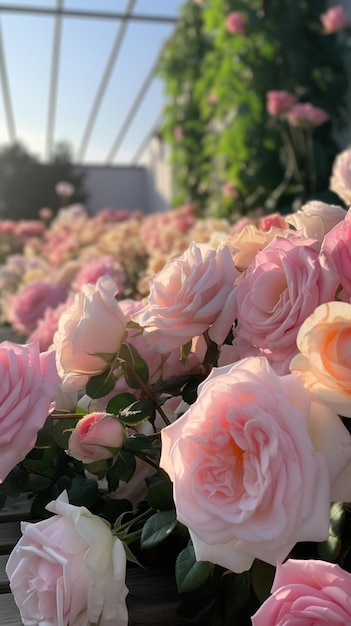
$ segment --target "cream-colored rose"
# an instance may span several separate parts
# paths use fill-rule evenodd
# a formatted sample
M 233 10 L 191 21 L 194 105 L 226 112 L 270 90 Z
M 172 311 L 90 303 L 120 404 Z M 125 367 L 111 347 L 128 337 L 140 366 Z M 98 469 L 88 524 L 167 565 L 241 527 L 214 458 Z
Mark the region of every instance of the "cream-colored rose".
M 21 527 L 23 535 L 11 554 L 6 566 L 6 572 L 10 581 L 11 590 L 21 614 L 23 625 L 30 626 L 127 626 L 128 616 L 125 599 L 128 592 L 125 584 L 126 556 L 122 542 L 112 535 L 110 525 L 103 519 L 94 515 L 87 509 L 69 504 L 65 491 L 58 499 L 47 505 L 47 509 L 56 515 L 37 523 L 22 523 Z
M 233 258 L 234 260 L 235 267 L 241 271 L 245 271 L 255 257 L 258 252 L 266 247 L 267 244 L 277 235 L 281 236 L 285 233 L 281 229 L 273 228 L 266 232 L 258 228 L 252 224 L 248 224 L 239 233 L 228 239 L 226 243 L 235 250 Z
M 326 404 L 340 415 L 351 417 L 351 304 L 343 302 L 333 301 L 318 306 L 313 313 L 304 322 L 301 326 L 297 338 L 297 345 L 300 353 L 293 358 L 290 365 L 290 371 L 298 373 L 303 380 L 306 387 L 314 393 Z
M 118 351 L 124 338 L 126 327 L 126 319 L 115 297 L 116 293 L 116 285 L 110 276 L 104 276 L 98 280 L 97 285 L 87 284 L 82 287 L 81 292 L 76 294 L 73 305 L 66 310 L 60 318 L 57 332 L 54 337 L 54 347 L 56 351 L 56 360 L 58 372 L 62 379 L 63 389 L 78 390 L 83 389 L 90 377 L 103 372 L 107 367 L 107 362 L 98 354 L 112 354 Z
M 345 209 L 337 205 L 332 205 L 317 201 L 310 201 L 301 207 L 299 211 L 290 215 L 286 216 L 286 221 L 300 232 L 306 237 L 322 241 L 326 233 L 330 231 L 337 224 L 345 218 L 346 213 Z
M 333 165 L 329 186 L 331 190 L 337 194 L 345 203 L 347 205 L 351 205 L 351 148 L 348 148 L 339 154 L 336 158 Z

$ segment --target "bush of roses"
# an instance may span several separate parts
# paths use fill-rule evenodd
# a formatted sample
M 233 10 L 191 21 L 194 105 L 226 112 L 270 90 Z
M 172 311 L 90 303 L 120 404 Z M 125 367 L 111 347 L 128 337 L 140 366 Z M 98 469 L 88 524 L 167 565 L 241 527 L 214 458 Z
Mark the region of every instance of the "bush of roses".
M 162 566 L 162 557 L 174 565 L 182 614 L 198 624 L 271 624 L 348 623 L 351 614 L 346 590 L 351 574 L 351 482 L 350 373 L 351 309 L 349 289 L 350 208 L 314 201 L 290 216 L 253 217 L 235 225 L 219 222 L 215 233 L 205 221 L 195 221 L 193 210 L 183 209 L 174 216 L 153 216 L 149 228 L 155 238 L 157 220 L 186 235 L 177 248 L 164 246 L 153 276 L 134 270 L 142 231 L 145 245 L 138 260 L 153 258 L 147 247 L 147 219 L 137 216 L 88 218 L 80 207 L 69 208 L 71 220 L 62 212 L 46 234 L 43 250 L 55 233 L 61 255 L 73 250 L 72 230 L 85 240 L 86 252 L 70 258 L 56 275 L 58 285 L 67 290 L 67 300 L 52 326 L 52 342 L 42 351 L 39 340 L 28 337 L 27 343 L 2 342 L 0 351 L 3 374 L 0 443 L 2 454 L 0 501 L 23 492 L 28 495 L 36 521 L 23 524 L 22 536 L 6 565 L 12 591 L 25 625 L 68 626 L 127 624 L 128 599 L 125 574 L 127 560 L 144 565 Z M 105 259 L 82 271 L 81 262 L 91 250 L 92 224 L 101 226 L 101 240 L 121 236 L 114 224 L 130 234 L 133 263 L 114 257 L 123 270 Z M 34 280 L 53 263 L 48 259 L 32 264 Z M 26 268 L 25 254 L 11 265 Z M 25 289 L 19 277 L 13 292 Z M 39 249 L 39 239 L 29 245 Z

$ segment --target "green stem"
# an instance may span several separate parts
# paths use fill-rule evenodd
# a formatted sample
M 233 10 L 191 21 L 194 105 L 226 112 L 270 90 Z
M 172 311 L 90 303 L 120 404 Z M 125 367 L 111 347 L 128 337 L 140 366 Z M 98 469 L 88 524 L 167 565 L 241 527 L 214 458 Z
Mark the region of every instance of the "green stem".
M 140 388 L 149 399 L 155 404 L 156 408 L 166 425 L 170 425 L 171 423 L 161 407 L 158 404 L 157 399 L 151 388 L 145 384 L 139 376 L 137 372 L 131 367 L 127 361 L 123 361 L 123 365 L 125 366 L 128 371 L 135 379 L 137 381 Z
M 142 521 L 150 515 L 153 511 L 151 507 L 145 511 L 135 518 L 121 525 L 118 529 L 118 533 L 116 532 L 113 534 L 117 534 L 126 530 L 132 526 L 136 523 Z M 113 530 L 116 531 L 116 529 Z

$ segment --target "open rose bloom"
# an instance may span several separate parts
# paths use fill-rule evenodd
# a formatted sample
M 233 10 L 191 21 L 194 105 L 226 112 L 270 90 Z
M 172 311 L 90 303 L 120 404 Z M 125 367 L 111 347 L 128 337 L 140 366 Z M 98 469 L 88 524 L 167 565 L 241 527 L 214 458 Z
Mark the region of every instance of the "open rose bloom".
M 90 513 L 86 508 L 70 505 L 64 492 L 56 501 L 50 503 L 47 507 L 54 516 L 35 524 L 22 522 L 22 537 L 11 554 L 6 566 L 12 592 L 19 609 L 24 626 L 127 626 L 128 616 L 125 600 L 128 591 L 125 585 L 126 558 L 124 548 L 120 540 L 112 535 L 109 525 L 106 521 Z
M 282 562 L 297 541 L 323 541 L 328 535 L 330 502 L 334 499 L 349 499 L 351 495 L 351 437 L 335 413 L 322 406 L 313 406 L 311 396 L 295 375 L 278 377 L 263 357 L 252 357 L 221 368 L 214 368 L 208 378 L 200 386 L 197 400 L 179 420 L 162 430 L 162 447 L 161 466 L 169 475 L 173 483 L 174 497 L 178 519 L 189 528 L 197 559 L 216 563 L 235 572 L 241 572 L 250 568 L 255 558 L 274 564 Z

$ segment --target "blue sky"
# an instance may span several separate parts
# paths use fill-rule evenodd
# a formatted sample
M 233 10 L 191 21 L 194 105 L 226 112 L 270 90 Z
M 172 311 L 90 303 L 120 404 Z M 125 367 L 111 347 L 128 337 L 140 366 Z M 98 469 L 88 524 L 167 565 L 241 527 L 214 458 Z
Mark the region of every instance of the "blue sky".
M 3 12 L 1 16 L 1 27 L 17 137 L 33 153 L 43 159 L 45 152 L 45 137 L 47 124 L 52 45 L 54 22 L 53 17 Z M 74 152 L 78 150 L 97 89 L 120 24 L 116 21 L 75 18 L 64 18 L 62 26 L 61 50 L 54 138 L 55 142 L 66 141 L 70 143 Z M 160 47 L 174 29 L 174 25 L 143 22 L 129 22 L 120 52 L 105 94 L 84 158 L 85 163 L 103 163 L 148 73 L 156 60 Z M 113 163 L 128 163 L 160 115 L 164 101 L 163 83 L 155 78 L 115 158 Z M 137 0 L 133 13 L 176 17 L 182 0 Z M 65 0 L 63 8 L 70 9 L 124 12 L 128 0 Z M 56 0 L 12 0 L 11 5 L 55 8 Z M 0 101 L 0 147 L 9 143 L 2 94 Z

